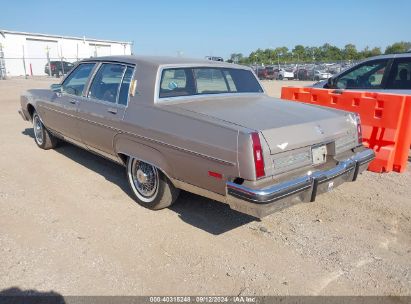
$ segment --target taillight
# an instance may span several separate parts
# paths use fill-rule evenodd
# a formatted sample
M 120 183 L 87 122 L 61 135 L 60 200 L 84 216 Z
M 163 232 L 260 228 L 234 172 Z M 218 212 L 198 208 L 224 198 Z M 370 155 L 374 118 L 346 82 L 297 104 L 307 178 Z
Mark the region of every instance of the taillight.
M 51 64 L 51 69 L 54 70 L 55 70 L 56 66 L 55 64 Z
M 256 132 L 251 133 L 251 134 L 253 149 L 254 160 L 255 166 L 256 177 L 259 178 L 265 176 L 264 164 L 263 153 L 259 135 L 257 132 Z
M 357 113 L 356 116 L 357 132 L 358 139 L 358 143 L 361 144 L 362 144 L 363 139 L 362 136 L 362 129 L 360 116 Z

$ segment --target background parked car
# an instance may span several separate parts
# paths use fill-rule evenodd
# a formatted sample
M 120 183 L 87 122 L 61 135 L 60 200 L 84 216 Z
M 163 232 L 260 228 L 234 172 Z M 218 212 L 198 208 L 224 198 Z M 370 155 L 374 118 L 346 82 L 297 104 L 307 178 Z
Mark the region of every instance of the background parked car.
M 279 69 L 274 67 L 275 66 L 267 66 L 266 69 L 267 74 L 266 78 L 269 79 L 274 80 L 272 79 L 277 79 L 278 75 Z
M 64 61 L 50 61 L 51 69 L 51 76 L 54 76 L 59 77 L 63 75 L 68 73 L 74 66 L 74 64 L 70 62 Z M 44 72 L 48 75 L 50 75 L 50 72 L 48 62 L 45 66 L 45 68 Z
M 258 67 L 254 70 L 256 74 L 260 80 L 263 80 L 268 78 L 268 73 L 266 68 L 264 67 Z
M 295 78 L 295 75 L 293 71 L 292 70 L 288 70 L 281 68 L 280 68 L 278 72 L 278 74 L 277 79 L 280 80 L 286 79 L 291 80 Z
M 404 53 L 400 54 L 383 55 L 370 58 L 336 75 L 331 77 L 327 80 L 318 82 L 312 86 L 320 88 L 343 89 L 348 89 L 374 91 L 380 91 L 404 94 L 411 94 L 411 53 Z
M 326 80 L 331 77 L 332 77 L 332 74 L 328 72 L 319 70 L 310 70 L 308 74 L 308 79 L 318 81 L 322 80 Z
M 224 59 L 222 57 L 214 56 L 206 56 L 205 58 L 209 60 L 214 61 L 224 62 Z
M 308 70 L 306 69 L 298 69 L 297 72 L 296 78 L 299 80 L 307 80 L 309 79 L 308 74 Z

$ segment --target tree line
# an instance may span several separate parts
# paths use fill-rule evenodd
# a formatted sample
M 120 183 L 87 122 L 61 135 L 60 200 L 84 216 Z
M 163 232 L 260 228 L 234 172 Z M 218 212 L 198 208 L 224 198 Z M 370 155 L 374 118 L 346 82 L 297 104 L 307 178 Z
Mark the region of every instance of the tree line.
M 249 56 L 245 56 L 241 53 L 234 53 L 230 55 L 228 62 L 234 62 L 242 64 L 274 64 L 278 63 L 315 62 L 333 62 L 340 61 L 361 60 L 366 58 L 383 54 L 383 53 L 380 47 L 375 47 L 371 48 L 367 46 L 362 50 L 357 50 L 357 47 L 353 44 L 347 44 L 342 48 L 326 43 L 324 45 L 317 47 L 312 47 L 300 45 L 296 45 L 292 50 L 286 47 L 278 47 L 274 49 L 258 49 L 250 53 Z M 411 50 L 411 42 L 400 41 L 388 46 L 385 49 L 384 54 L 402 53 Z

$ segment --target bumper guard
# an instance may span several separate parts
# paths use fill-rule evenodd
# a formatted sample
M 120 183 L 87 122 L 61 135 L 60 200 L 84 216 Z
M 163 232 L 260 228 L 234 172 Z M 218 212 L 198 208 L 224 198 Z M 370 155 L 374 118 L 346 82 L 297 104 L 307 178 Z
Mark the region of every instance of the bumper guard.
M 274 212 L 285 208 L 299 202 L 310 202 L 314 201 L 317 195 L 329 191 L 347 181 L 355 181 L 360 173 L 367 169 L 369 163 L 375 158 L 375 152 L 371 149 L 365 149 L 349 158 L 339 162 L 336 166 L 328 170 L 312 172 L 312 174 L 303 176 L 267 187 L 259 189 L 255 189 L 231 182 L 227 182 L 227 201 L 231 208 L 256 217 L 263 217 Z

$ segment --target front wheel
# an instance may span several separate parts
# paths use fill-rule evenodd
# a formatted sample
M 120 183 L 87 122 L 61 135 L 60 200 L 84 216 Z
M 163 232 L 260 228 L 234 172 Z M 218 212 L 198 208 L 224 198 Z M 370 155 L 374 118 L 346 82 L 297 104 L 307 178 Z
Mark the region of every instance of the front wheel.
M 179 194 L 179 189 L 175 188 L 166 176 L 155 167 L 137 159 L 130 157 L 127 162 L 127 178 L 135 199 L 137 203 L 147 208 L 154 210 L 159 210 L 171 206 L 177 198 Z
M 37 145 L 39 148 L 47 150 L 56 147 L 57 143 L 58 143 L 58 139 L 53 136 L 46 128 L 43 124 L 37 112 L 33 112 L 33 119 L 32 117 L 33 124 L 34 138 Z

